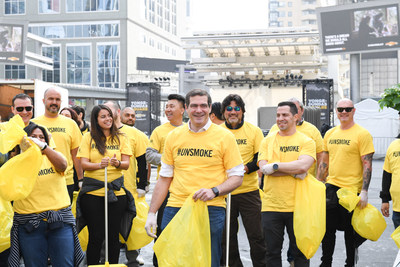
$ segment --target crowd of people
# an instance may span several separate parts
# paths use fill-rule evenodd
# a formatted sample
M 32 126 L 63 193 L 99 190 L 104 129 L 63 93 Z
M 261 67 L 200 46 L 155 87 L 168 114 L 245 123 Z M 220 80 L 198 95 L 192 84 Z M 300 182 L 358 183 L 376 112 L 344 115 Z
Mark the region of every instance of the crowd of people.
M 43 162 L 31 193 L 24 199 L 13 201 L 14 219 L 10 234 L 11 247 L 0 254 L 0 266 L 20 266 L 21 258 L 26 266 L 78 266 L 85 259 L 77 234 L 87 225 L 89 236 L 86 254 L 87 265 L 102 264 L 102 248 L 105 240 L 104 221 L 105 175 L 108 181 L 108 233 L 109 263 L 118 263 L 121 244 L 119 235 L 126 239 L 130 232 L 130 223 L 135 215 L 134 196 L 143 197 L 149 192 L 150 164 L 157 166 L 157 181 L 153 191 L 145 228 L 148 235 L 156 240 L 178 212 L 187 198 L 192 195 L 194 201 L 206 201 L 209 215 L 211 248 L 211 266 L 243 266 L 239 253 L 238 236 L 238 218 L 240 214 L 249 243 L 252 266 L 282 266 L 282 249 L 285 228 L 289 238 L 288 260 L 292 266 L 310 266 L 310 261 L 298 248 L 293 224 L 296 180 L 316 179 L 326 185 L 326 231 L 322 243 L 321 267 L 332 266 L 337 231 L 345 231 L 346 266 L 355 266 L 357 248 L 366 240 L 356 233 L 351 223 L 352 214 L 340 205 L 336 192 L 342 188 L 348 188 L 360 195 L 359 208 L 367 206 L 374 150 L 371 133 L 354 122 L 355 107 L 350 99 L 339 100 L 335 110 L 341 124 L 328 130 L 323 138 L 318 128 L 303 119 L 304 106 L 302 102 L 294 98 L 278 103 L 276 121 L 265 138 L 260 128 L 244 120 L 245 103 L 239 94 L 230 94 L 221 102 L 212 103 L 210 95 L 202 89 L 190 90 L 185 97 L 178 94 L 170 94 L 164 110 L 168 122 L 155 128 L 149 138 L 134 126 L 136 118 L 135 110 L 129 107 L 122 109 L 116 101 L 107 101 L 92 108 L 89 123 L 85 121 L 85 109 L 78 106 L 68 107 L 61 109 L 61 94 L 56 88 L 48 88 L 42 97 L 46 113 L 33 119 L 33 101 L 27 94 L 18 94 L 12 100 L 11 112 L 23 119 L 26 135 L 18 146 L 8 153 L 0 155 L 0 166 L 15 156 L 36 145 L 41 151 Z M 400 158 L 400 143 L 397 139 L 389 146 L 384 165 L 381 194 L 383 215 L 389 217 L 389 201 L 393 199 L 393 219 L 395 227 L 400 226 L 400 206 L 398 198 Z M 137 266 L 143 263 L 139 257 L 140 250 L 127 250 L 128 267 Z M 70 210 L 74 191 L 80 191 L 76 200 L 76 219 Z M 231 193 L 230 218 L 226 220 L 226 196 Z M 158 267 L 158 259 L 154 253 L 153 265 Z M 184 123 L 185 110 L 190 121 Z M 229 221 L 229 236 L 225 223 Z M 228 249 L 228 263 L 224 257 Z M 229 246 L 225 241 L 228 234 Z

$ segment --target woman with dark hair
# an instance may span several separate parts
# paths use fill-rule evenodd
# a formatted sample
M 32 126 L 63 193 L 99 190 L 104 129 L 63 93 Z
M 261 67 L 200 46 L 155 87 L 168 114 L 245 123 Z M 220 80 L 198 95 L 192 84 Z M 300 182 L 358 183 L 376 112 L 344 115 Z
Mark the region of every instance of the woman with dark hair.
M 76 122 L 79 127 L 79 125 L 78 116 L 76 112 L 71 108 L 67 107 L 63 107 L 65 108 L 61 109 L 60 114 L 66 117 L 70 118 Z
M 122 170 L 127 170 L 129 166 L 129 158 L 132 154 L 126 136 L 119 132 L 113 120 L 113 115 L 111 110 L 105 105 L 98 105 L 93 108 L 91 115 L 91 131 L 84 134 L 77 156 L 81 159 L 82 168 L 85 172 L 82 188 L 78 197 L 77 204 L 77 223 L 78 231 L 82 229 L 84 225 L 88 225 L 89 239 L 87 250 L 87 261 L 88 265 L 94 265 L 99 264 L 101 248 L 105 237 L 105 227 L 104 218 L 105 214 L 104 201 L 104 182 L 105 168 L 107 167 L 108 191 L 108 216 L 109 263 L 118 263 L 120 246 L 119 243 L 119 233 L 122 218 L 129 204 L 130 193 L 126 191 L 123 185 L 123 175 Z
M 75 219 L 71 212 L 70 201 L 63 172 L 67 167 L 67 162 L 64 156 L 48 146 L 49 141 L 49 137 L 46 130 L 41 126 L 31 123 L 24 129 L 31 140 L 42 150 L 43 162 L 39 172 L 33 189 L 29 195 L 24 199 L 14 201 L 13 208 L 15 212 L 14 217 L 13 226 L 11 232 L 11 244 L 9 262 L 9 266 L 19 266 L 20 256 L 24 259 L 25 266 L 47 266 L 49 257 L 51 262 L 52 266 L 77 266 L 83 258 L 83 253 L 80 246 L 75 226 Z M 22 151 L 31 144 L 27 141 L 23 140 L 20 146 Z

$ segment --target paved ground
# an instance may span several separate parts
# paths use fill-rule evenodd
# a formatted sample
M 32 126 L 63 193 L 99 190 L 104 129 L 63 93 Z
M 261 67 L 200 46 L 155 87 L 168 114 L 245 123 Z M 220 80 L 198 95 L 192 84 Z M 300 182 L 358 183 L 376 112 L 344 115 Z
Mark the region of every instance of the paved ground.
M 397 254 L 398 250 L 394 242 L 390 236 L 394 229 L 393 224 L 390 218 L 386 218 L 387 227 L 384 233 L 377 242 L 367 241 L 359 248 L 359 261 L 357 266 L 364 267 L 373 267 L 371 266 L 381 267 L 392 266 Z M 373 160 L 373 170 L 372 179 L 369 192 L 369 203 L 370 203 L 380 210 L 381 201 L 379 197 L 379 193 L 381 186 L 381 180 L 383 161 L 381 160 Z M 337 237 L 333 266 L 335 267 L 344 266 L 345 258 L 346 258 L 345 251 L 343 232 L 338 232 Z M 244 231 L 241 227 L 239 234 L 240 250 L 242 261 L 245 266 L 252 266 L 249 251 L 249 245 Z M 145 261 L 144 267 L 154 266 L 152 264 L 152 250 L 153 242 L 142 249 L 141 255 Z M 321 247 L 311 260 L 311 266 L 318 266 L 320 262 L 321 252 Z M 289 264 L 285 261 L 288 242 L 285 240 L 283 251 L 283 266 L 289 266 Z M 151 188 L 152 189 L 155 183 L 154 174 L 157 170 L 153 169 Z M 147 194 L 146 199 L 150 204 L 151 194 Z M 124 253 L 121 253 L 121 262 L 125 261 Z

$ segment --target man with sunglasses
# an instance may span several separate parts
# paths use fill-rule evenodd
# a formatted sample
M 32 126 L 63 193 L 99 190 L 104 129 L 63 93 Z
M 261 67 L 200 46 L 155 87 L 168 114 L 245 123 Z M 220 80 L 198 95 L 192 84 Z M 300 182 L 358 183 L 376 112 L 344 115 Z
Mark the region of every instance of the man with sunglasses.
M 73 167 L 75 167 L 79 181 L 83 180 L 83 173 L 80 162 L 76 157 L 77 152 L 82 138 L 81 132 L 77 124 L 72 120 L 66 117 L 59 115 L 59 112 L 61 104 L 61 93 L 55 88 L 49 88 L 44 93 L 43 103 L 45 106 L 45 111 L 44 115 L 35 118 L 32 121 L 40 125 L 47 127 L 56 145 L 57 150 L 65 156 L 67 160 L 68 166 L 64 173 L 67 184 L 68 192 L 72 203 L 74 184 L 73 174 L 74 175 Z
M 266 250 L 262 232 L 261 219 L 261 201 L 259 191 L 259 183 L 257 171 L 259 169 L 257 163 L 259 146 L 264 137 L 261 129 L 249 123 L 244 121 L 245 104 L 242 98 L 236 94 L 229 94 L 222 102 L 222 109 L 225 123 L 220 125 L 234 134 L 244 164 L 245 172 L 242 185 L 236 189 L 231 194 L 231 208 L 230 229 L 229 256 L 229 266 L 243 266 L 240 258 L 237 235 L 238 231 L 238 218 L 240 213 L 250 246 L 250 252 L 253 266 L 266 266 L 266 261 L 265 256 Z M 223 247 L 225 251 L 225 232 L 224 230 Z M 223 265 L 226 257 L 223 257 Z
M 317 171 L 317 179 L 326 183 L 326 232 L 322 244 L 322 262 L 320 266 L 324 267 L 332 265 L 332 258 L 335 246 L 336 230 L 340 230 L 344 231 L 346 251 L 346 266 L 354 266 L 357 260 L 356 253 L 356 249 L 365 239 L 361 238 L 354 230 L 351 224 L 352 213 L 350 213 L 338 203 L 336 192 L 341 188 L 346 188 L 357 191 L 360 195 L 360 200 L 358 204 L 363 209 L 368 203 L 368 189 L 370 184 L 372 169 L 372 158 L 374 153 L 373 140 L 371 134 L 365 129 L 354 122 L 355 109 L 353 103 L 350 99 L 343 99 L 338 101 L 336 111 L 340 124 L 326 132 L 324 139 L 324 147 L 321 162 Z

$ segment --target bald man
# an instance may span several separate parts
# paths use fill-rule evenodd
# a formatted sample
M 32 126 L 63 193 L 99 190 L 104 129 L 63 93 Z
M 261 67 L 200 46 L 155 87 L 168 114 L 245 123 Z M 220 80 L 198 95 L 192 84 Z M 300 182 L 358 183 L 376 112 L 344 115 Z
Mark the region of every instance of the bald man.
M 130 107 L 126 107 L 122 110 L 121 115 L 121 121 L 122 123 L 133 127 L 135 124 L 136 118 L 136 114 L 134 109 Z
M 75 167 L 79 181 L 83 180 L 83 173 L 80 162 L 76 157 L 76 156 L 82 137 L 81 131 L 77 125 L 72 119 L 59 115 L 59 112 L 61 104 L 61 94 L 57 88 L 48 88 L 44 94 L 43 103 L 45 106 L 45 114 L 34 119 L 32 121 L 38 124 L 45 126 L 51 134 L 56 146 L 56 150 L 62 153 L 67 158 L 68 166 L 64 173 L 67 184 L 68 192 L 72 203 L 73 192 L 74 188 L 73 171 L 73 167 Z
M 357 259 L 355 252 L 357 248 L 364 240 L 355 232 L 351 223 L 352 213 L 350 213 L 338 203 L 338 199 L 336 193 L 340 188 L 347 188 L 353 190 L 357 190 L 360 196 L 359 207 L 364 208 L 368 203 L 368 189 L 370 184 L 372 169 L 372 159 L 374 152 L 373 140 L 371 134 L 365 129 L 354 122 L 354 118 L 355 110 L 353 102 L 349 99 L 343 99 L 337 102 L 336 113 L 341 124 L 329 130 L 324 137 L 324 144 L 321 162 L 317 171 L 317 179 L 326 183 L 326 232 L 322 244 L 322 262 L 320 266 L 324 267 L 332 265 L 332 258 L 335 246 L 335 235 L 337 229 L 344 230 L 346 250 L 346 266 L 355 266 Z

